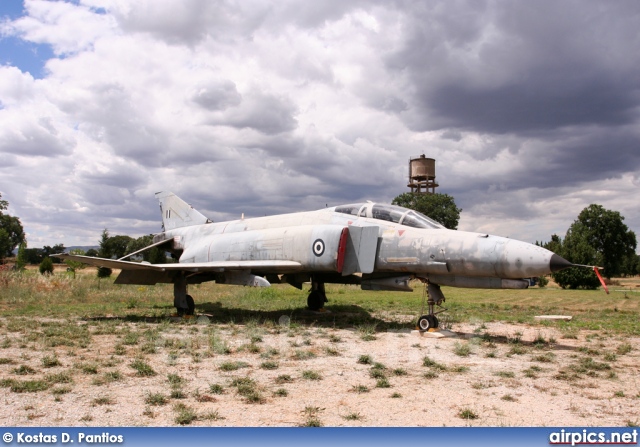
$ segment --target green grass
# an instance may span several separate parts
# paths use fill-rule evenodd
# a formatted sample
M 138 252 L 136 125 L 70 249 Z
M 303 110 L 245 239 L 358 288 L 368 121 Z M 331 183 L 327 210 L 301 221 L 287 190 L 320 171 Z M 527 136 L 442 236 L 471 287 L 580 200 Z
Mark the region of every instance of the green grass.
M 230 371 L 235 371 L 242 368 L 246 368 L 250 366 L 248 363 L 241 361 L 231 361 L 227 362 L 224 362 L 218 366 L 220 370 L 229 372 Z
M 247 403 L 260 404 L 265 403 L 266 400 L 260 391 L 258 384 L 255 380 L 248 377 L 244 377 L 242 378 L 236 378 L 231 382 L 231 386 L 235 387 L 238 395 L 242 396 Z
M 176 424 L 183 425 L 189 425 L 194 421 L 198 419 L 198 415 L 196 411 L 192 408 L 184 404 L 180 403 L 175 405 L 173 409 L 176 414 L 174 420 Z
M 287 390 L 283 388 L 278 388 L 280 389 L 275 390 L 273 394 L 274 396 L 279 397 L 286 397 L 288 396 L 288 392 Z
M 360 413 L 356 412 L 353 412 L 343 416 L 343 419 L 350 421 L 354 421 L 363 419 L 363 417 Z
M 364 393 L 366 393 L 370 391 L 368 387 L 364 385 L 360 384 L 358 385 L 356 385 L 352 386 L 351 391 L 352 391 L 359 394 Z
M 8 387 L 11 391 L 16 393 L 37 392 L 46 390 L 50 387 L 50 383 L 46 381 L 42 380 L 28 380 L 22 381 L 11 379 L 3 379 L 0 383 L 0 387 Z
M 423 359 L 423 366 L 428 367 L 434 370 L 439 371 L 446 371 L 447 367 L 444 365 L 433 360 L 427 356 L 426 355 Z
M 17 375 L 29 375 L 36 374 L 36 370 L 33 368 L 27 365 L 22 365 L 17 368 L 13 368 L 12 372 Z
M 302 373 L 302 378 L 306 380 L 317 381 L 322 380 L 322 376 L 319 372 L 311 370 L 304 370 Z
M 472 410 L 468 408 L 466 408 L 459 411 L 458 415 L 459 417 L 466 420 L 471 420 L 478 419 L 478 414 Z
M 60 373 L 50 374 L 46 375 L 45 378 L 46 381 L 52 384 L 67 383 L 73 383 L 73 379 L 70 373 L 68 372 L 58 372 Z
M 50 356 L 44 356 L 42 359 L 42 363 L 43 367 L 48 368 L 56 367 L 57 366 L 61 366 L 61 363 L 55 354 Z
M 275 380 L 276 383 L 279 384 L 287 383 L 291 383 L 294 381 L 292 377 L 291 376 L 287 374 L 282 374 L 284 375 L 279 375 Z
M 260 364 L 260 366 L 261 369 L 269 370 L 273 370 L 278 368 L 278 363 L 274 361 L 266 361 Z
M 200 284 L 194 297 L 201 310 L 214 315 L 212 323 L 277 320 L 282 314 L 291 316 L 293 325 L 312 320 L 329 320 L 337 327 L 357 327 L 362 338 L 375 337 L 376 332 L 398 327 L 398 323 L 393 322 L 393 315 L 413 314 L 421 307 L 422 289 L 417 283 L 413 292 L 362 291 L 359 287 L 327 284 L 328 308 L 332 313 L 325 316 L 305 316 L 306 292 L 286 285 L 277 285 L 263 290 L 210 283 Z M 580 329 L 605 330 L 623 334 L 640 335 L 640 299 L 625 299 L 624 293 L 614 291 L 605 299 L 602 291 L 566 290 L 550 287 L 519 290 L 487 290 L 443 287 L 450 315 L 458 321 L 499 321 L 525 323 L 546 327 L 570 328 L 567 333 Z M 88 318 L 114 315 L 134 321 L 142 317 L 165 318 L 173 313 L 173 287 L 170 283 L 142 287 L 114 285 L 115 276 L 97 281 L 94 268 L 88 268 L 79 274 L 75 280 L 59 272 L 46 278 L 31 270 L 21 275 L 9 275 L 7 286 L 0 288 L 0 309 L 6 318 L 28 320 L 34 317 Z M 47 346 L 74 346 L 91 345 L 91 334 L 85 326 L 74 323 L 27 323 L 21 320 L 22 332 L 37 331 L 44 335 Z M 541 314 L 570 314 L 575 318 L 570 322 L 536 322 L 533 317 Z M 371 319 L 371 313 L 384 312 L 391 321 Z M 11 333 L 17 322 L 9 321 L 6 327 Z M 410 323 L 400 323 L 405 328 Z
M 186 383 L 186 379 L 176 374 L 168 374 L 167 376 L 167 380 L 172 387 L 177 387 L 182 385 Z
M 101 397 L 94 398 L 91 402 L 92 407 L 93 406 L 110 405 L 116 404 L 112 397 L 106 396 L 99 396 Z
M 149 364 L 144 361 L 140 359 L 136 359 L 128 365 L 135 370 L 137 375 L 143 377 L 148 377 L 158 375 Z
M 145 398 L 145 403 L 149 405 L 157 406 L 161 406 L 167 404 L 169 401 L 168 397 L 161 393 L 148 393 Z
M 300 425 L 303 427 L 321 427 L 324 425 L 319 418 L 319 413 L 325 409 L 318 407 L 308 406 L 303 410 L 306 420 Z
M 494 373 L 494 375 L 505 378 L 515 378 L 515 373 L 512 371 L 498 371 Z
M 209 387 L 209 391 L 213 394 L 220 395 L 224 393 L 224 388 L 222 385 L 218 384 L 211 384 Z
M 454 346 L 454 353 L 459 356 L 464 357 L 468 357 L 471 353 L 471 348 L 469 344 L 465 342 L 465 343 L 456 342 Z

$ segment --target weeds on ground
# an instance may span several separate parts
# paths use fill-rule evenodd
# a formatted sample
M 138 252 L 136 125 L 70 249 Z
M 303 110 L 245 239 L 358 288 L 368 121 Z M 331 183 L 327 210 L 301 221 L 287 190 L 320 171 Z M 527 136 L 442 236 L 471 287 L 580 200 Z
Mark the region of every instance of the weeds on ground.
M 478 414 L 471 409 L 467 408 L 463 408 L 465 409 L 460 410 L 458 414 L 459 417 L 466 420 L 474 420 L 479 418 Z
M 149 364 L 144 361 L 140 359 L 136 359 L 129 364 L 130 367 L 136 371 L 136 375 L 140 377 L 149 377 L 157 375 L 157 374 Z
M 302 373 L 302 378 L 308 380 L 317 381 L 322 380 L 322 376 L 319 372 L 311 370 L 304 370 Z
M 324 410 L 324 408 L 308 406 L 302 411 L 305 417 L 305 421 L 300 425 L 303 427 L 321 427 L 324 425 L 319 418 L 319 413 Z

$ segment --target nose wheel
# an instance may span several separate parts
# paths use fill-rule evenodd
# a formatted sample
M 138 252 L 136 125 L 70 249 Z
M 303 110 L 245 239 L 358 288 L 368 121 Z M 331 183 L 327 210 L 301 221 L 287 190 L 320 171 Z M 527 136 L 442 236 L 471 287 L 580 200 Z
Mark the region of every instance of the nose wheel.
M 421 314 L 424 313 L 425 297 L 428 308 L 428 314 L 425 314 L 419 317 L 417 323 L 417 327 L 419 331 L 424 332 L 438 328 L 439 324 L 439 321 L 435 314 L 443 312 L 447 309 L 445 309 L 435 313 L 435 306 L 443 307 L 440 305 L 446 300 L 441 290 L 439 285 L 428 282 L 428 280 L 420 278 L 425 284 Z
M 438 318 L 434 315 L 424 315 L 418 318 L 418 327 L 420 331 L 425 332 L 430 329 L 434 329 L 438 327 L 439 323 Z

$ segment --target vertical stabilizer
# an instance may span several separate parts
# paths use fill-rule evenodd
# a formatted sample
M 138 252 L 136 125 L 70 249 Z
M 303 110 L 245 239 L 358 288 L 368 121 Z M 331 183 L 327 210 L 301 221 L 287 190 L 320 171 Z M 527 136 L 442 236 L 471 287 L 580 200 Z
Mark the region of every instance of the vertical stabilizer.
M 203 224 L 213 222 L 174 194 L 170 192 L 159 192 L 154 195 L 159 201 L 162 214 L 163 227 L 165 231 L 172 230 L 177 228 Z

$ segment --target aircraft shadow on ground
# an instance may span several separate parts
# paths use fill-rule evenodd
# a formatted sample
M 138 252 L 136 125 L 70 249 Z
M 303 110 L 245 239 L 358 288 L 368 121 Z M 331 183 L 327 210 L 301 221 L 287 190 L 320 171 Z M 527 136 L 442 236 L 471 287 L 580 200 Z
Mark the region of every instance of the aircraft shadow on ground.
M 206 302 L 196 304 L 195 319 L 201 316 L 206 316 L 211 324 L 244 324 L 251 322 L 263 323 L 270 321 L 276 324 L 294 324 L 303 326 L 344 329 L 365 326 L 377 332 L 393 329 L 410 328 L 408 324 L 387 321 L 374 317 L 361 307 L 354 305 L 342 305 L 326 306 L 326 312 L 314 312 L 302 307 L 271 310 L 252 310 L 241 308 L 223 307 L 219 302 Z M 130 314 L 118 316 L 101 316 L 85 318 L 89 321 L 99 321 L 118 320 L 135 323 L 159 323 L 167 320 L 167 316 L 157 317 Z M 173 306 L 154 306 L 159 310 L 176 310 Z
M 363 325 L 374 327 L 376 331 L 385 330 L 391 326 L 397 327 L 398 325 L 375 317 L 361 307 L 354 305 L 328 305 L 325 312 L 317 312 L 311 311 L 304 307 L 300 307 L 271 310 L 252 310 L 237 308 L 224 307 L 219 303 L 206 302 L 196 305 L 196 314 L 203 314 L 210 318 L 211 322 L 222 324 L 232 322 L 241 324 L 251 321 L 256 321 L 260 322 L 271 321 L 277 324 L 287 320 L 291 324 L 319 327 L 351 328 Z

